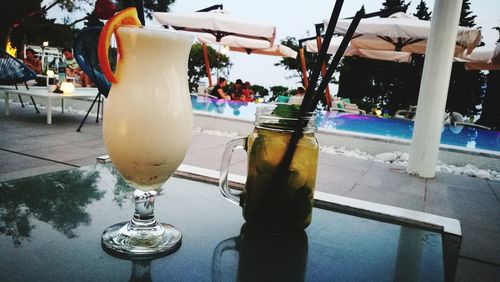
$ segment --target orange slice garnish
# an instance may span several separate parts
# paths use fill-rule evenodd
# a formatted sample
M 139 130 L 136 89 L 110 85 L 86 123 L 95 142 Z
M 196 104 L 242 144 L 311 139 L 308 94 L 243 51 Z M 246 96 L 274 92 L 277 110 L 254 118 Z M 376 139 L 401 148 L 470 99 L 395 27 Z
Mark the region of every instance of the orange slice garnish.
M 141 26 L 141 23 L 138 17 L 137 11 L 135 7 L 131 7 L 123 10 L 119 12 L 109 19 L 103 28 L 100 34 L 98 44 L 98 57 L 102 72 L 105 77 L 109 82 L 113 83 L 117 83 L 117 79 L 112 71 L 109 60 L 109 51 L 111 39 L 112 34 L 116 32 L 116 31 L 120 26 L 124 25 Z M 119 37 L 115 34 L 119 50 Z M 121 56 L 124 54 L 120 54 Z

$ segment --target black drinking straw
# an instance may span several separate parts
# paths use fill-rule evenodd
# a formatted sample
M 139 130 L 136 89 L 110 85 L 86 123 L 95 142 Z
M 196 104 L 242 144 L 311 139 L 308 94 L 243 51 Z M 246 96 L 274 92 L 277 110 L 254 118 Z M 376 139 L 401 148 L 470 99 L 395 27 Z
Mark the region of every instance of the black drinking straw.
M 297 144 L 302 135 L 302 129 L 307 125 L 310 114 L 314 109 L 339 63 L 361 19 L 364 15 L 364 9 L 363 7 L 357 12 L 346 33 L 323 80 L 316 91 L 314 89 L 317 83 L 321 66 L 326 55 L 326 51 L 330 43 L 340 11 L 336 12 L 338 1 L 331 16 L 336 18 L 330 19 L 323 43 L 321 47 L 320 53 L 314 65 L 313 74 L 310 79 L 309 85 L 302 104 L 300 110 L 298 119 L 296 123 L 283 158 L 280 162 L 275 172 L 275 176 L 271 187 L 281 187 L 282 182 L 287 181 L 289 174 L 289 168 L 295 152 Z M 273 190 L 278 193 L 277 189 Z
M 289 168 L 296 150 L 297 144 L 302 135 L 302 129 L 307 125 L 309 114 L 307 105 L 311 103 L 314 97 L 316 87 L 322 65 L 326 58 L 327 50 L 333 36 L 334 30 L 342 8 L 343 0 L 337 0 L 331 15 L 325 34 L 323 43 L 319 51 L 318 56 L 313 67 L 313 71 L 310 77 L 308 86 L 302 103 L 300 108 L 299 115 L 284 155 L 277 167 L 271 184 L 271 188 L 270 191 L 274 191 L 274 196 L 278 195 L 279 191 L 276 187 L 281 187 L 283 182 L 287 180 L 289 176 Z M 272 201 L 273 196 L 270 196 L 269 205 Z
M 397 8 L 391 10 L 385 11 L 376 12 L 368 14 L 365 14 L 363 6 L 356 14 L 352 19 L 351 23 L 339 47 L 336 52 L 332 61 L 323 79 L 311 101 L 309 105 L 305 105 L 308 112 L 313 112 L 315 108 L 333 75 L 346 49 L 356 30 L 359 23 L 362 18 L 368 18 L 377 16 L 388 15 L 392 14 L 401 10 Z
M 135 6 L 137 10 L 138 16 L 139 19 L 143 27 L 144 26 L 145 26 L 144 8 L 143 0 L 135 0 Z
M 331 39 L 333 36 L 334 30 L 340 14 L 344 0 L 337 0 L 331 15 L 325 34 L 322 45 L 315 62 L 311 76 L 310 75 L 308 86 L 305 93 L 302 105 L 301 105 L 299 117 L 301 117 L 306 113 L 306 109 L 305 105 L 308 105 L 311 101 L 314 95 L 315 90 L 319 76 L 322 65 L 326 58 L 328 47 L 330 45 Z
M 356 14 L 351 23 L 340 45 L 337 50 L 331 63 L 326 73 L 310 103 L 310 105 L 306 105 L 308 112 L 313 112 L 322 94 L 325 90 L 334 73 L 337 68 L 344 53 L 347 48 L 350 41 L 353 36 L 355 31 L 358 26 L 360 21 L 365 15 L 363 6 Z

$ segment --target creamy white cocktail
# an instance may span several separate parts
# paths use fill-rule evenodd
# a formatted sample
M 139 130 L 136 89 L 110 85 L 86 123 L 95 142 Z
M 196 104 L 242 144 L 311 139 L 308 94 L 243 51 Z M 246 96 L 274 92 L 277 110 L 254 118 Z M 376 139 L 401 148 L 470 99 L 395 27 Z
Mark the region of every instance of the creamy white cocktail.
M 187 57 L 190 49 L 184 47 L 192 42 L 190 37 L 162 30 L 133 27 L 119 27 L 117 32 L 121 48 L 120 62 L 115 73 L 118 83 L 114 83 L 105 107 L 104 124 L 104 142 L 113 163 L 125 179 L 135 184 L 137 188 L 145 191 L 157 189 L 165 182 L 181 163 L 190 144 L 192 132 L 192 109 L 188 91 L 187 66 Z
M 101 241 L 106 250 L 122 255 L 134 257 L 147 257 L 170 253 L 180 247 L 181 232 L 171 225 L 157 222 L 154 215 L 154 203 L 157 191 L 174 172 L 181 163 L 190 145 L 192 133 L 192 111 L 188 88 L 187 65 L 193 37 L 162 29 L 141 28 L 135 8 L 127 8 L 109 20 L 101 33 L 98 52 L 101 69 L 112 85 L 104 110 L 103 136 L 105 144 L 113 164 L 124 178 L 137 189 L 134 193 L 135 205 L 135 212 L 132 220 L 112 225 L 103 232 Z M 119 54 L 116 71 L 113 75 L 108 59 L 111 34 L 115 34 Z M 130 23 L 135 26 L 123 26 Z

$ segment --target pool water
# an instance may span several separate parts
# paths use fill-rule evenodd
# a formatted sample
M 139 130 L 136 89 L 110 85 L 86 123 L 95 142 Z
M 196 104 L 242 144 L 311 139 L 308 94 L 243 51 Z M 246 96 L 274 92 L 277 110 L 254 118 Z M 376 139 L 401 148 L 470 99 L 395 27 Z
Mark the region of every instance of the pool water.
M 412 139 L 413 121 L 400 119 L 384 118 L 368 115 L 340 114 L 333 112 L 317 111 L 316 125 L 320 129 L 330 131 L 341 130 L 351 132 L 406 139 Z M 441 144 L 457 146 L 472 149 L 477 149 L 500 152 L 500 132 L 487 130 L 464 126 L 463 128 L 453 127 L 446 125 L 443 130 L 441 138 Z M 193 110 L 207 112 L 211 112 L 223 116 L 242 119 L 243 120 L 253 121 L 256 109 L 260 104 L 212 99 L 203 97 L 191 96 Z

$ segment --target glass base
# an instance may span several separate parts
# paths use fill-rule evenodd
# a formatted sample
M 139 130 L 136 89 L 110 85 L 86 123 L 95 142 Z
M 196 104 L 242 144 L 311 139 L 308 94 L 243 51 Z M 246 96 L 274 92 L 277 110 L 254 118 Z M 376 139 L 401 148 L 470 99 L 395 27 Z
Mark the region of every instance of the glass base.
M 181 233 L 178 229 L 171 225 L 163 223 L 157 223 L 152 226 L 144 227 L 139 227 L 129 221 L 113 225 L 104 230 L 101 240 L 102 245 L 105 250 L 113 255 L 131 258 L 144 258 L 164 256 L 172 253 L 179 249 L 182 239 Z

